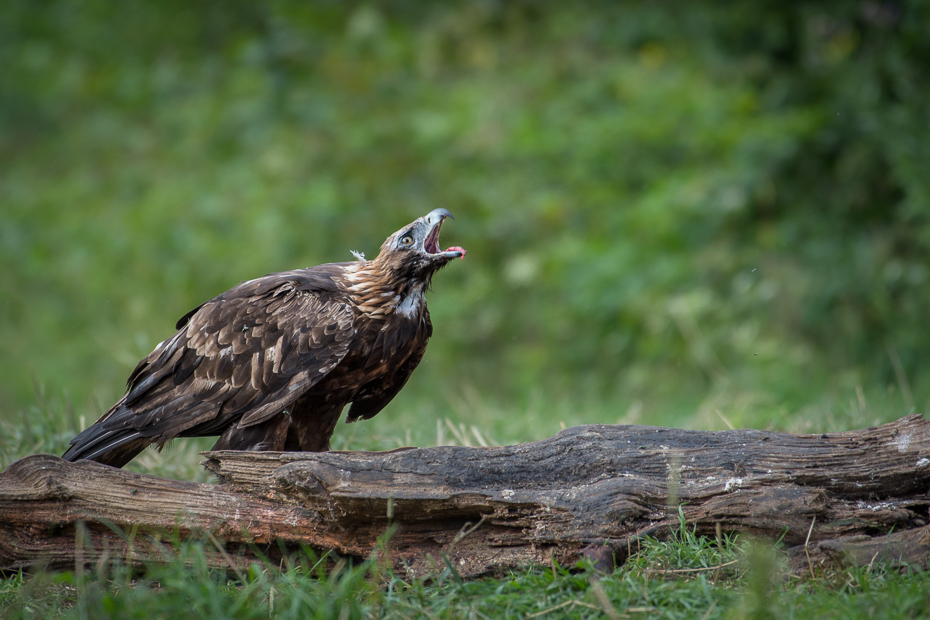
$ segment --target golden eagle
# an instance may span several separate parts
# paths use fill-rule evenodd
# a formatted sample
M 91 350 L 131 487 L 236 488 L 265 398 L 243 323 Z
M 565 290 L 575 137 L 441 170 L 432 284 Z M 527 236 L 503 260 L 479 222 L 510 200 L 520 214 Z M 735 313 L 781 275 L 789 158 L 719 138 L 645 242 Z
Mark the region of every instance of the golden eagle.
M 441 251 L 438 241 L 442 221 L 452 213 L 438 208 L 388 237 L 375 260 L 336 263 L 268 275 L 239 285 L 192 310 L 178 321 L 175 333 L 138 364 L 127 381 L 127 394 L 94 424 L 75 437 L 63 458 L 67 460 L 89 459 L 121 468 L 151 443 L 161 447 L 175 437 L 220 436 L 213 449 L 325 451 L 344 406 L 352 402 L 347 421 L 372 418 L 398 394 L 421 359 L 433 330 L 424 295 L 435 272 L 456 257 L 464 258 L 465 250 L 457 246 Z

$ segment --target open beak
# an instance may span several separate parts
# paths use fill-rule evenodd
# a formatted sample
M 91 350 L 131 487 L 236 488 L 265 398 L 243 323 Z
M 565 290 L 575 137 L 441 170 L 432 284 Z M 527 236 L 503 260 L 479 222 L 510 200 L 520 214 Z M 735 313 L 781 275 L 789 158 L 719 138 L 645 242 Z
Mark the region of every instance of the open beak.
M 457 245 L 449 248 L 444 251 L 440 249 L 439 240 L 439 235 L 442 222 L 446 217 L 455 220 L 450 211 L 440 208 L 432 211 L 428 214 L 424 218 L 431 228 L 424 242 L 424 250 L 431 255 L 438 255 L 449 258 L 464 258 L 467 251 Z

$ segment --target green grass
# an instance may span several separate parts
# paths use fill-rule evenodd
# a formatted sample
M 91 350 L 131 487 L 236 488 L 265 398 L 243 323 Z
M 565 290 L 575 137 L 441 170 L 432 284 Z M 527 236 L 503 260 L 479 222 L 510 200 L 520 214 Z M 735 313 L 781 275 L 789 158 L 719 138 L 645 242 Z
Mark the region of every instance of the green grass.
M 427 579 L 406 582 L 375 560 L 354 563 L 330 556 L 319 558 L 309 551 L 289 558 L 282 566 L 254 563 L 246 570 L 227 571 L 208 568 L 203 543 L 191 542 L 176 545 L 169 561 L 131 570 L 118 564 L 80 572 L 18 574 L 0 582 L 0 615 L 7 620 L 41 618 L 257 618 L 444 618 L 681 618 L 921 618 L 930 613 L 930 574 L 921 571 L 852 568 L 836 570 L 805 581 L 786 576 L 778 554 L 770 545 L 727 536 L 716 542 L 696 535 L 685 524 L 665 542 L 646 538 L 628 562 L 608 575 L 583 562 L 574 567 L 550 566 L 513 571 L 499 577 L 465 581 L 445 567 Z

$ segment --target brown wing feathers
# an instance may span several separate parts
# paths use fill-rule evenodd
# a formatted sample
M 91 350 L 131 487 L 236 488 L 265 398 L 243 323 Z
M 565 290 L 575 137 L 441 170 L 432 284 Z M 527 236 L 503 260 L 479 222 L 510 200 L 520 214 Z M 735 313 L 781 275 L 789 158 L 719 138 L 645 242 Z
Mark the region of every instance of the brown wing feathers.
M 180 331 L 145 358 L 130 375 L 128 395 L 95 424 L 76 437 L 63 457 L 72 461 L 84 457 L 109 462 L 106 453 L 134 441 L 138 452 L 151 442 L 161 445 L 177 436 L 216 435 L 249 412 L 242 425 L 257 424 L 277 413 L 305 389 L 317 382 L 345 356 L 354 333 L 354 314 L 345 303 L 327 299 L 335 288 L 330 276 L 300 277 L 294 271 L 247 282 L 205 304 L 183 321 Z

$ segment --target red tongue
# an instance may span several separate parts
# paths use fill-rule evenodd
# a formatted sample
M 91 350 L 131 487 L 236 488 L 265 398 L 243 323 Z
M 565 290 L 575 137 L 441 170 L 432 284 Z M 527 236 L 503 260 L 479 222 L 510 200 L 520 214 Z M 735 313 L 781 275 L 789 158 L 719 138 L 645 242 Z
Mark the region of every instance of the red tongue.
M 462 254 L 460 258 L 463 259 L 467 253 L 467 251 L 463 248 L 459 246 L 452 246 L 447 249 L 446 252 L 454 251 L 458 251 Z

